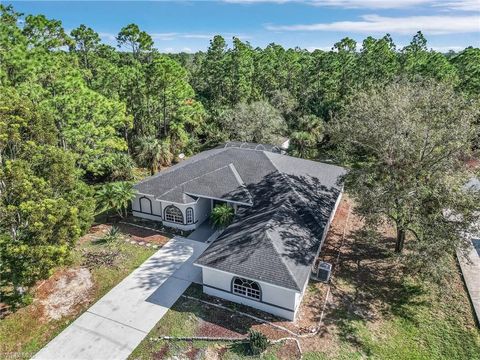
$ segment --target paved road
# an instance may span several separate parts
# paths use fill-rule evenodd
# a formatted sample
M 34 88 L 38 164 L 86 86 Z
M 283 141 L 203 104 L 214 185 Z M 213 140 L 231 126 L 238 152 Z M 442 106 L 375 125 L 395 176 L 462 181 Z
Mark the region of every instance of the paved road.
M 162 317 L 192 282 L 201 282 L 201 271 L 192 264 L 209 245 L 205 243 L 180 237 L 171 240 L 78 318 L 34 356 L 34 359 L 66 359 L 70 360 L 81 359 L 89 360 L 124 359 L 128 356 Z
M 473 240 L 468 252 L 465 257 L 459 252 L 457 252 L 457 255 L 459 262 L 471 301 L 477 318 L 478 323 L 480 323 L 480 255 L 479 251 L 480 249 L 479 240 Z

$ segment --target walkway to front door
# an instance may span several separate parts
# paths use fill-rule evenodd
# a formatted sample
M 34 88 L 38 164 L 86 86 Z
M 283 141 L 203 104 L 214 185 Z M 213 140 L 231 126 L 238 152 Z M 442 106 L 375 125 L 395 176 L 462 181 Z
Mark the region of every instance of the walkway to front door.
M 201 282 L 201 270 L 192 264 L 210 244 L 202 242 L 176 236 L 78 318 L 34 356 L 34 359 L 83 359 L 87 360 L 94 359 L 126 359 L 129 355 L 154 326 L 163 316 L 192 282 Z

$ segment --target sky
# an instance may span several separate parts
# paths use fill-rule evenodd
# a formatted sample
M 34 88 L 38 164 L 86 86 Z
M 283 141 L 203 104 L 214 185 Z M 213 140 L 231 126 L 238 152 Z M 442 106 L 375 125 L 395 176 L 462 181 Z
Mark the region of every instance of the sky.
M 134 22 L 151 35 L 157 48 L 162 52 L 193 52 L 207 49 L 211 38 L 218 33 L 230 41 L 233 35 L 256 46 L 264 47 L 273 42 L 288 47 L 300 47 L 311 51 L 315 49 L 330 50 L 334 43 L 347 36 L 353 38 L 359 43 L 367 36 L 381 37 L 387 33 L 391 35 L 398 48 L 405 46 L 417 31 L 421 29 L 428 41 L 428 47 L 439 51 L 460 50 L 468 46 L 480 47 L 480 0 L 268 0 L 169 1 L 46 1 L 0 0 L 1 4 L 12 4 L 17 11 L 27 14 L 43 14 L 50 18 L 61 20 L 67 32 L 83 23 L 98 32 L 105 43 L 116 45 L 115 36 L 123 26 Z

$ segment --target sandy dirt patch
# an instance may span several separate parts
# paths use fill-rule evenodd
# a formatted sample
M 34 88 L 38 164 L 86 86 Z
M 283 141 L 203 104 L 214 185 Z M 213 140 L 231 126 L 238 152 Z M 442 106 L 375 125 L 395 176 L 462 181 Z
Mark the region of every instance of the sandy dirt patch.
M 76 313 L 79 306 L 81 306 L 89 302 L 94 285 L 91 273 L 87 268 L 74 268 L 58 272 L 49 279 L 44 282 L 37 290 L 37 298 L 38 304 L 42 309 L 43 314 L 42 318 L 44 321 L 53 320 L 58 320 L 62 318 Z

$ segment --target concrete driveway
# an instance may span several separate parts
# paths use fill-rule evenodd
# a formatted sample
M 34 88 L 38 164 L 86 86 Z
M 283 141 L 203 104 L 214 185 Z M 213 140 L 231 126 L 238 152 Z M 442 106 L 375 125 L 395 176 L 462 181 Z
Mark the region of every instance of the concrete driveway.
M 468 252 L 464 254 L 457 250 L 457 256 L 463 276 L 469 295 L 477 320 L 477 324 L 480 324 L 480 236 L 473 238 L 469 246 Z
M 201 282 L 201 270 L 192 264 L 199 257 L 208 246 L 208 244 L 197 241 L 179 237 L 175 237 L 164 246 L 91 307 L 33 357 L 35 359 L 87 359 L 125 359 L 136 347 L 192 282 Z

